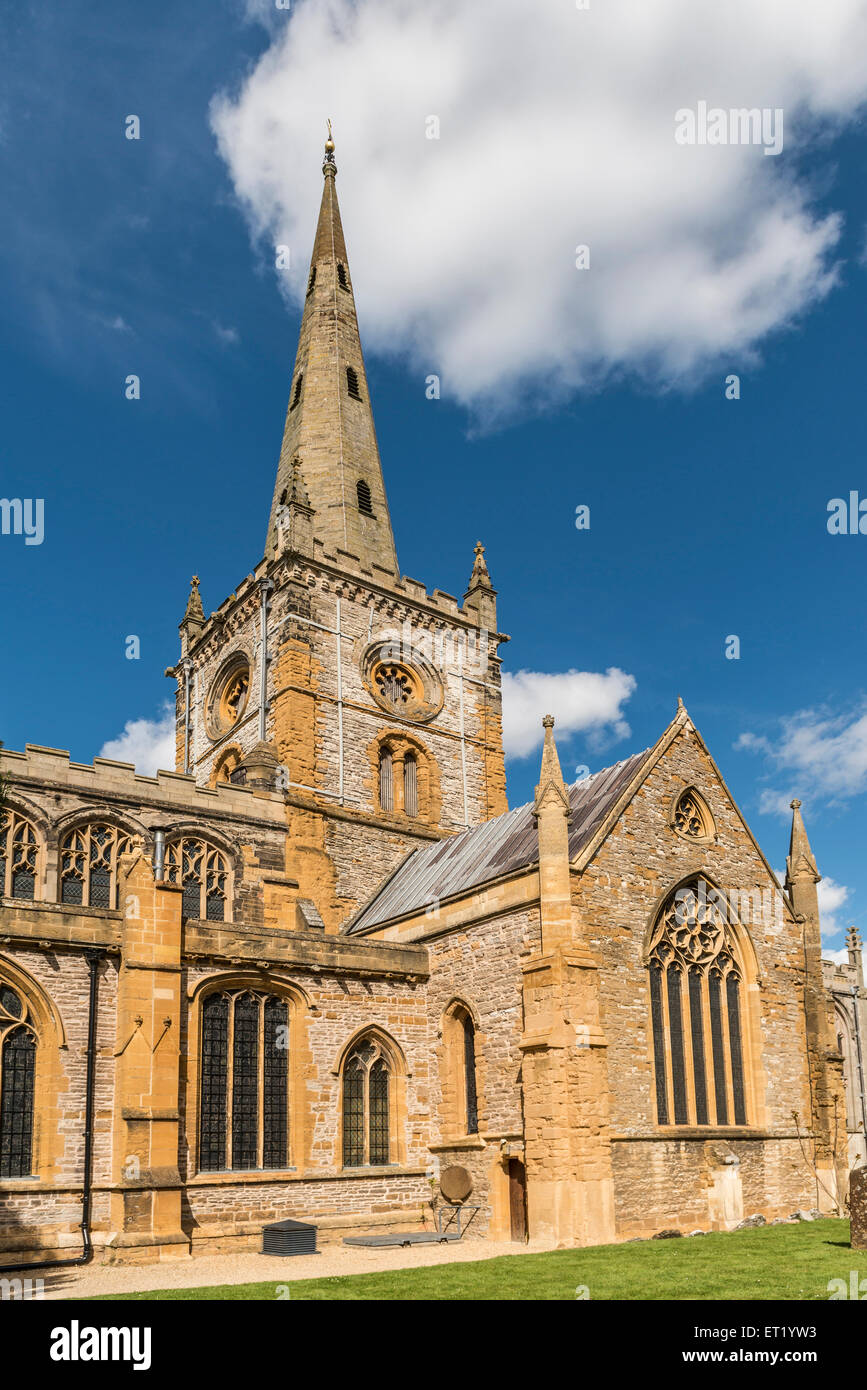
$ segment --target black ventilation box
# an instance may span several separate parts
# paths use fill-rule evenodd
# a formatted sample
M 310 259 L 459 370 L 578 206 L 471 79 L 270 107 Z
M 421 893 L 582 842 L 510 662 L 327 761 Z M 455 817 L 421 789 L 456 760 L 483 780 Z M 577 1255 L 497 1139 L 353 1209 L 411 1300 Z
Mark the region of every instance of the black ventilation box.
M 291 1256 L 313 1254 L 317 1253 L 317 1230 L 315 1226 L 288 1219 L 263 1227 L 262 1253 L 277 1256 Z

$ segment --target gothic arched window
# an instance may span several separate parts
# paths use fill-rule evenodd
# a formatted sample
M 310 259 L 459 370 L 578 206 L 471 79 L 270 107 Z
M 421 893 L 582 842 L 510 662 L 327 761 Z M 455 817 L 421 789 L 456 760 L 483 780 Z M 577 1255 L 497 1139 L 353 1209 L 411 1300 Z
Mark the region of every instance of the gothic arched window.
M 117 907 L 117 862 L 119 857 L 129 846 L 129 837 L 110 824 L 97 822 L 71 829 L 62 839 L 60 846 L 60 900 L 64 903 L 113 909 Z
M 376 1040 L 365 1039 L 353 1048 L 344 1065 L 343 1078 L 343 1163 L 345 1167 L 387 1165 L 390 1157 L 389 1092 L 390 1078 L 388 1061 Z
M 471 1016 L 466 1014 L 463 1021 L 465 1096 L 466 1106 L 466 1134 L 478 1134 L 478 1113 L 476 1079 L 475 1036 L 475 1029 Z
M 338 284 L 340 289 L 348 291 L 349 290 L 349 286 L 345 267 L 343 263 L 337 262 L 337 270 Z
M 199 1167 L 200 1171 L 282 1169 L 288 1164 L 289 1017 L 287 1000 L 277 996 L 247 990 L 210 994 L 202 1004 L 199 1127 Z
M 29 1177 L 32 1173 L 33 1125 L 37 1039 L 28 1008 L 20 994 L 5 984 L 0 984 L 0 1178 Z
M 441 1069 L 441 1079 L 444 1121 L 449 1136 L 455 1138 L 479 1133 L 479 1117 L 476 1051 L 476 1031 L 473 1017 L 468 1008 L 459 1001 L 452 1001 L 442 1020 L 443 1054 Z
M 36 896 L 39 844 L 38 836 L 32 824 L 12 809 L 0 812 L 0 896 L 29 900 L 33 900 Z
M 168 883 L 180 883 L 183 888 L 182 915 L 187 918 L 216 921 L 226 921 L 227 888 L 229 873 L 225 855 L 203 839 L 184 836 L 169 843 L 166 848 L 166 875 Z
M 653 931 L 648 958 L 658 1124 L 693 1125 L 743 1125 L 747 1123 L 742 991 L 743 974 L 731 925 L 728 899 L 701 877 L 675 891 L 665 903 Z
M 391 750 L 386 747 L 381 750 L 379 758 L 379 803 L 382 810 L 390 812 L 393 808 L 393 756 Z
M 715 832 L 713 819 L 709 809 L 703 798 L 693 787 L 688 787 L 680 794 L 675 803 L 672 815 L 672 825 L 676 832 L 688 839 L 703 840 L 712 839 Z
M 403 769 L 404 775 L 404 811 L 409 816 L 415 817 L 418 813 L 418 765 L 415 753 L 409 752 L 404 755 Z

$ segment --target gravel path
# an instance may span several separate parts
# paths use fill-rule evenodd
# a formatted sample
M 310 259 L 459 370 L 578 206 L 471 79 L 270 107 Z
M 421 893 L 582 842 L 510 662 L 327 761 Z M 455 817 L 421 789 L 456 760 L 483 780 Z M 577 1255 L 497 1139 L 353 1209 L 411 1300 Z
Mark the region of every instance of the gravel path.
M 475 1261 L 522 1253 L 532 1253 L 557 1248 L 545 1242 L 535 1241 L 525 1244 L 468 1239 L 460 1243 L 399 1247 L 362 1248 L 338 1245 L 328 1246 L 322 1254 L 284 1258 L 245 1253 L 200 1256 L 141 1266 L 94 1266 L 80 1270 L 58 1270 L 45 1275 L 45 1299 L 65 1299 L 172 1288 L 189 1288 L 271 1281 L 286 1283 L 295 1280 Z

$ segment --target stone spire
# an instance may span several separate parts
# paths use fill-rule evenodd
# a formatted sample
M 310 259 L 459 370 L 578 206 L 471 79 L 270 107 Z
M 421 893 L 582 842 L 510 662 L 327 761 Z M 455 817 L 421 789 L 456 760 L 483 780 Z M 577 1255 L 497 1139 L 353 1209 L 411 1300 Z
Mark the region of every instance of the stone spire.
M 789 851 L 786 869 L 786 888 L 791 893 L 794 886 L 799 881 L 816 885 L 821 879 L 809 842 L 801 813 L 801 801 L 795 798 L 790 804 L 793 814 Z
M 191 587 L 184 616 L 179 626 L 182 643 L 182 654 L 185 655 L 190 646 L 200 634 L 204 625 L 205 619 L 199 588 L 199 577 L 195 574 L 191 580 Z
M 568 791 L 562 775 L 561 767 L 553 733 L 555 721 L 553 716 L 549 714 L 544 716 L 542 723 L 545 731 L 539 784 L 537 785 L 533 812 L 538 816 L 544 805 L 552 799 L 561 804 L 561 812 L 564 807 L 566 818 L 570 815 Z
M 862 943 L 860 933 L 855 925 L 851 925 L 847 930 L 846 943 L 849 964 L 855 972 L 859 987 L 863 987 Z
M 309 557 L 313 557 L 314 510 L 311 506 L 304 478 L 300 459 L 296 456 L 290 464 L 288 484 L 280 495 L 275 516 L 276 530 L 276 542 L 278 553 L 290 551 L 296 554 Z
M 492 585 L 485 557 L 485 549 L 481 542 L 477 542 L 474 549 L 474 562 L 468 588 L 464 596 L 464 608 L 474 615 L 479 627 L 491 632 L 496 631 L 496 591 Z
M 536 788 L 534 808 L 537 824 L 539 852 L 540 904 L 543 952 L 570 940 L 572 936 L 571 880 L 568 832 L 570 807 L 568 791 L 564 782 L 553 733 L 554 717 L 547 714 L 542 721 L 545 732 L 539 783 Z
M 314 534 L 330 554 L 341 550 L 357 556 L 367 567 L 375 563 L 393 575 L 399 572 L 384 486 L 345 243 L 335 185 L 337 170 L 330 130 L 323 164 L 324 188 L 312 255 L 265 553 L 270 557 L 278 546 L 278 511 L 288 498 L 294 459 L 300 456 L 315 520 Z

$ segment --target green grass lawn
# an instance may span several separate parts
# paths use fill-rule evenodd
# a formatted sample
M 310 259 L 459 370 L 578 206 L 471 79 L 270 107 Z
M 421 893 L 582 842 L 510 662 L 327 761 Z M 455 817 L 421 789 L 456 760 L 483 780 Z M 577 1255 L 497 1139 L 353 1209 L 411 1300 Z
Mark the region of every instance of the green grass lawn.
M 360 1275 L 291 1281 L 288 1286 L 290 1300 L 397 1300 L 424 1301 L 575 1300 L 577 1286 L 587 1286 L 591 1300 L 827 1300 L 829 1279 L 850 1281 L 850 1271 L 857 1270 L 859 1279 L 867 1280 L 867 1252 L 849 1249 L 849 1222 L 825 1218 L 816 1222 L 766 1227 L 738 1232 L 535 1254 L 509 1255 L 483 1261 Z M 273 1300 L 287 1284 L 261 1283 L 160 1291 L 111 1296 L 111 1300 Z

